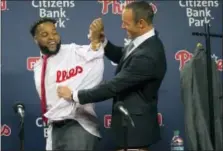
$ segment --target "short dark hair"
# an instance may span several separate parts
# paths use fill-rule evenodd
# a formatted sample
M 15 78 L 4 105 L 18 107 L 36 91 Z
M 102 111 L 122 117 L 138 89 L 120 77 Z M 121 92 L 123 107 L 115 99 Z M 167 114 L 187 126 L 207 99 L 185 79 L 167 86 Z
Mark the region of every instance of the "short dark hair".
M 125 8 L 128 9 L 132 9 L 132 10 L 134 17 L 135 23 L 137 23 L 140 19 L 144 19 L 148 24 L 152 24 L 154 15 L 153 9 L 152 7 L 148 2 L 144 1 L 137 1 L 127 4 Z
M 41 24 L 46 22 L 50 22 L 54 24 L 56 23 L 56 20 L 52 18 L 50 18 L 44 17 L 46 18 L 42 18 L 35 22 L 34 23 L 31 27 L 30 32 L 33 37 L 35 36 L 37 27 Z

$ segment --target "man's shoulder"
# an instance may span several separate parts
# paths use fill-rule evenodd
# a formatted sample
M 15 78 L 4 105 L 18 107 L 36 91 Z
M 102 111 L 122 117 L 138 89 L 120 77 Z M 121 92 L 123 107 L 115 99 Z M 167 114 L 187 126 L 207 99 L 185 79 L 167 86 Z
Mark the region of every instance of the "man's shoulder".
M 75 50 L 77 48 L 87 47 L 90 45 L 80 45 L 76 43 L 72 42 L 72 43 L 65 44 L 61 44 L 61 48 L 59 49 L 64 50 L 70 50 L 68 49 L 72 50 Z
M 75 43 L 70 43 L 66 44 L 61 44 L 61 48 L 59 49 L 67 49 L 71 48 L 74 44 Z
M 164 47 L 162 42 L 158 37 L 154 36 L 149 38 L 140 45 L 139 44 L 138 50 L 140 51 L 137 51 L 136 55 L 143 56 L 151 56 L 149 57 L 156 55 L 161 54 L 159 53 L 163 53 L 165 52 Z
M 163 43 L 159 37 L 155 35 L 154 36 L 147 39 L 141 46 L 141 47 L 146 49 L 149 48 L 156 48 L 157 49 L 163 47 Z

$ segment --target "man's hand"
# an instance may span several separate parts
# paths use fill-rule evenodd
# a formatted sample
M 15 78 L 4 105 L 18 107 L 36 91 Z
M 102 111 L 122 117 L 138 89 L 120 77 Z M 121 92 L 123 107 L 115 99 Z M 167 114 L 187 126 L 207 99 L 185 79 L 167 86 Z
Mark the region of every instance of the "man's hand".
M 104 24 L 103 26 L 102 18 L 98 18 L 94 20 L 91 24 L 89 30 L 89 35 L 90 35 L 89 39 L 90 39 L 92 43 L 99 43 L 103 41 L 104 39 Z
M 72 95 L 72 91 L 66 86 L 58 86 L 57 91 L 57 93 L 60 98 L 64 98 L 66 100 L 73 100 Z

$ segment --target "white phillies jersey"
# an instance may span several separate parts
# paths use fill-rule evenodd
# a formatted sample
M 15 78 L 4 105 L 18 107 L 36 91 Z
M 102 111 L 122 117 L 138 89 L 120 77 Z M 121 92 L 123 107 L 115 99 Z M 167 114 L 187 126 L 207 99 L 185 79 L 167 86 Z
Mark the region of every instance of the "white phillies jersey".
M 86 89 L 91 88 L 97 85 L 101 82 L 103 78 L 104 64 L 103 55 L 104 57 L 104 50 L 102 46 L 98 51 L 91 50 L 90 45 L 77 45 L 74 43 L 62 45 L 58 53 L 48 58 L 45 79 L 46 98 L 47 104 L 47 113 L 44 115 L 49 119 L 49 123 L 53 121 L 59 120 L 70 119 L 74 119 L 82 125 L 85 130 L 94 135 L 100 137 L 100 134 L 98 128 L 97 118 L 96 114 L 94 110 L 94 104 L 81 105 L 72 101 L 67 101 L 62 98 L 59 98 L 57 94 L 57 86 L 67 86 L 74 91 L 82 89 Z M 34 78 L 37 91 L 40 97 L 41 95 L 41 75 L 43 59 L 42 61 L 42 57 L 34 66 Z M 47 145 L 51 147 L 51 138 L 48 138 Z M 51 128 L 47 129 L 50 131 L 48 137 L 51 137 Z

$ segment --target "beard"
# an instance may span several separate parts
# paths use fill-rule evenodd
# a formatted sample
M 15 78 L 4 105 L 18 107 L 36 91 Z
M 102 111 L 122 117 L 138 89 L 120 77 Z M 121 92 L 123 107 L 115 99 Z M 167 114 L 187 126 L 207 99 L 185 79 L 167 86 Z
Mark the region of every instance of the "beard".
M 54 55 L 58 53 L 60 49 L 61 45 L 61 41 L 57 44 L 56 49 L 55 51 L 50 51 L 48 48 L 48 47 L 40 45 L 39 46 L 42 54 L 47 55 Z

